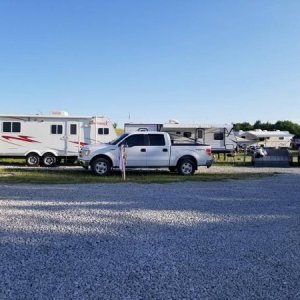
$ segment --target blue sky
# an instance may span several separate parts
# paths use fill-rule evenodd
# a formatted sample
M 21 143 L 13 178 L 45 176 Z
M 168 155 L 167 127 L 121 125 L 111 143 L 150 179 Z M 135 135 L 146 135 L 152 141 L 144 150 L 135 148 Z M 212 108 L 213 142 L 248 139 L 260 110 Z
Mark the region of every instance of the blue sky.
M 128 121 L 137 122 L 164 122 L 170 119 L 176 119 L 183 122 L 225 123 L 247 121 L 252 123 L 257 120 L 273 122 L 280 120 L 290 120 L 300 124 L 300 1 L 278 0 L 206 0 L 111 0 L 53 0 L 49 1 L 33 0 L 1 0 L 0 5 L 0 93 L 1 113 L 46 113 L 62 109 L 74 115 L 107 115 L 121 127 Z

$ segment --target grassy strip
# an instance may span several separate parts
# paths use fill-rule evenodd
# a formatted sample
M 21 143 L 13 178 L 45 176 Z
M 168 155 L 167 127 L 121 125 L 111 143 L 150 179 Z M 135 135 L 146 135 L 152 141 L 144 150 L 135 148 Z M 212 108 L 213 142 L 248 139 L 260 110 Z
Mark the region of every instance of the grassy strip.
M 55 170 L 51 169 L 47 170 L 31 170 L 6 168 L 4 169 L 0 169 L 0 183 L 16 183 L 61 184 L 96 183 L 121 183 L 122 181 L 120 172 L 116 172 L 110 176 L 101 177 L 93 176 L 89 171 L 83 170 Z M 127 182 L 138 183 L 169 183 L 191 181 L 219 181 L 230 180 L 253 179 L 274 175 L 274 173 L 265 174 L 267 173 L 241 173 L 219 174 L 196 174 L 193 176 L 181 176 L 175 173 L 170 173 L 166 171 L 151 172 L 139 171 L 132 171 L 127 173 Z

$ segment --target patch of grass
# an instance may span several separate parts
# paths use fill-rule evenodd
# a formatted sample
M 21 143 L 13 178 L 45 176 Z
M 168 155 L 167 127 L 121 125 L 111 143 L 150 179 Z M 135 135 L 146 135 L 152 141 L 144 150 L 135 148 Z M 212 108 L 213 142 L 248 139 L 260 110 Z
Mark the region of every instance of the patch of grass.
M 101 177 L 93 176 L 90 171 L 82 170 L 71 170 L 63 169 L 65 170 L 53 169 L 46 170 L 34 169 L 25 169 L 3 168 L 0 171 L 0 183 L 22 183 L 45 184 L 67 184 L 90 183 L 123 183 L 120 172 L 115 172 L 109 176 Z M 214 174 L 204 174 L 198 173 L 193 176 L 182 176 L 175 173 L 170 173 L 167 171 L 131 171 L 127 173 L 127 178 L 126 182 L 139 183 L 168 183 L 192 181 L 219 181 L 230 180 L 253 179 L 274 175 L 274 173 L 257 173 L 253 174 L 248 173 Z

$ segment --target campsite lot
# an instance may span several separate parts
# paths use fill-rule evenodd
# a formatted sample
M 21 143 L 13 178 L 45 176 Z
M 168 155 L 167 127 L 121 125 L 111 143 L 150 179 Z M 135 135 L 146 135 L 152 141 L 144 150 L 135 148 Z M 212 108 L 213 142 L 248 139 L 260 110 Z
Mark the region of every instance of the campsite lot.
M 199 299 L 299 299 L 299 272 L 300 268 L 299 217 L 300 174 L 279 174 L 250 180 L 203 182 L 189 182 L 162 184 L 117 183 L 40 185 L 35 184 L 0 184 L 0 230 L 1 234 L 0 255 L 0 299 Z

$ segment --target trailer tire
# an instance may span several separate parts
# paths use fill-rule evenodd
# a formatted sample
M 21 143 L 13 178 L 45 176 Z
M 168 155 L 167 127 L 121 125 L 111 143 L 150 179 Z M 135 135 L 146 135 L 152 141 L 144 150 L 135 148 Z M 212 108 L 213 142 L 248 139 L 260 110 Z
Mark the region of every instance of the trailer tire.
M 51 153 L 46 153 L 42 158 L 42 162 L 45 167 L 54 167 L 56 164 L 57 160 L 55 156 Z
M 178 162 L 178 166 L 177 169 L 180 175 L 187 176 L 193 175 L 195 172 L 196 168 L 195 164 L 192 160 L 187 158 L 183 158 Z
M 97 158 L 91 162 L 91 169 L 94 175 L 99 176 L 105 176 L 110 174 L 112 170 L 112 166 L 110 162 L 106 158 L 100 157 L 101 158 Z
M 34 153 L 29 153 L 26 157 L 26 165 L 31 167 L 35 167 L 39 165 L 40 161 L 40 158 L 38 154 Z

